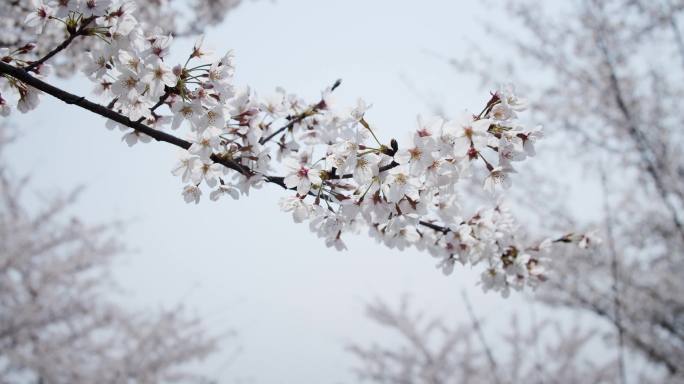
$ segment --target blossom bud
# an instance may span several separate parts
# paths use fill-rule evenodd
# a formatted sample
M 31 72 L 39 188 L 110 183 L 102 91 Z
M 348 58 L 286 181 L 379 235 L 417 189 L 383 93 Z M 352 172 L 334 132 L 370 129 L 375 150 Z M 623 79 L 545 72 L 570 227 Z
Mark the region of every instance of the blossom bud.
M 36 46 L 36 44 L 32 43 L 28 43 L 18 49 L 18 51 L 20 54 L 24 54 L 29 52 L 33 50 Z

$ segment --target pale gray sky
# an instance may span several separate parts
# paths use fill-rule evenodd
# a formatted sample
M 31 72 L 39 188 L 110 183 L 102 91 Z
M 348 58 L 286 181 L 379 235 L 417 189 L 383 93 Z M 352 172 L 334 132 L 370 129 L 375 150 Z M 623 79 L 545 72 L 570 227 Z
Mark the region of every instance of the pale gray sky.
M 222 382 L 246 377 L 260 383 L 355 383 L 350 371 L 354 360 L 343 350 L 346 343 L 384 337 L 365 319 L 362 305 L 378 296 L 396 303 L 402 293 L 411 293 L 418 306 L 449 315 L 456 321 L 468 321 L 459 295 L 462 287 L 469 291 L 479 313 L 495 323 L 507 321 L 499 315 L 519 304 L 521 297 L 504 300 L 495 294 L 483 295 L 476 285 L 477 273 L 459 268 L 451 277 L 444 277 L 428 254 L 412 250 L 401 252 L 390 250 L 363 236 L 348 238 L 348 252 L 338 252 L 327 248 L 303 225 L 297 225 L 277 207 L 283 191 L 270 186 L 236 202 L 225 200 L 215 203 L 205 199 L 198 207 L 182 201 L 180 180 L 169 173 L 176 160 L 176 149 L 155 143 L 128 148 L 120 139 L 122 133 L 105 130 L 103 120 L 87 112 L 43 97 L 39 112 L 12 119 L 22 137 L 8 154 L 17 172 L 33 174 L 33 186 L 41 191 L 68 190 L 80 184 L 87 187 L 75 211 L 88 222 L 129 219 L 123 240 L 133 251 L 117 266 L 117 278 L 126 289 L 125 300 L 131 305 L 151 307 L 182 301 L 205 319 L 212 331 L 235 329 L 242 352 L 228 367 L 224 364 L 232 355 L 223 352 L 202 367 L 208 374 L 216 373 Z M 382 137 L 402 139 L 415 125 L 416 114 L 428 112 L 426 107 L 400 80 L 402 74 L 414 80 L 421 88 L 434 90 L 446 97 L 441 101 L 456 112 L 480 107 L 488 95 L 471 76 L 454 74 L 445 64 L 422 52 L 429 50 L 467 56 L 466 38 L 475 39 L 483 30 L 478 22 L 486 16 L 477 1 L 284 0 L 277 2 L 247 2 L 227 17 L 225 24 L 208 32 L 205 44 L 219 52 L 231 48 L 236 51 L 237 83 L 250 85 L 262 94 L 272 92 L 277 85 L 315 101 L 321 90 L 338 78 L 344 79 L 337 98 L 351 105 L 359 95 L 374 105 L 367 117 L 379 127 Z M 90 89 L 83 80 L 60 82 L 66 89 L 84 94 Z M 181 57 L 193 41 L 183 41 L 172 48 Z

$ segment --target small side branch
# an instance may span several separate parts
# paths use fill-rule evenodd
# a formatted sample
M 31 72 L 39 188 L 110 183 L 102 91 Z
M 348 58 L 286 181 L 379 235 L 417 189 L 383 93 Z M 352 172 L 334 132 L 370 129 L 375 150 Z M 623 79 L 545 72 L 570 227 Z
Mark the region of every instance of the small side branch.
M 95 20 L 95 16 L 92 16 L 83 20 L 81 23 L 80 27 L 75 31 L 70 32 L 69 37 L 59 45 L 39 60 L 33 62 L 24 69 L 27 71 L 34 71 L 54 56 L 68 47 L 76 38 L 80 36 L 84 36 L 88 31 L 87 26 Z

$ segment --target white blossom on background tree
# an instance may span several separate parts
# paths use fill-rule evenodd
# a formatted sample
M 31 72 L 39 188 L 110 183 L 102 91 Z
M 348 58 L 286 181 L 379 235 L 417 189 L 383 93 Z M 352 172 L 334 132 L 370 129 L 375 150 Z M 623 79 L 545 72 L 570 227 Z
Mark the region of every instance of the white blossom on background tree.
M 192 371 L 187 364 L 204 358 L 217 349 L 218 338 L 205 333 L 201 321 L 188 315 L 182 307 L 158 312 L 135 312 L 121 308 L 107 296 L 115 285 L 109 274 L 112 260 L 124 250 L 117 238 L 121 233 L 117 225 L 89 225 L 68 214 L 77 193 L 49 198 L 40 208 L 26 202 L 27 179 L 18 178 L 6 165 L 2 150 L 7 143 L 6 128 L 0 128 L 0 381 L 4 383 L 39 383 L 50 384 L 107 383 L 208 382 L 207 378 Z
M 684 41 L 680 27 L 684 5 L 683 1 L 597 0 L 563 2 L 513 1 L 497 2 L 496 11 L 503 11 L 508 24 L 488 23 L 489 38 L 505 43 L 509 50 L 495 54 L 486 51 L 485 37 L 471 48 L 468 56 L 458 55 L 448 61 L 458 70 L 477 73 L 485 84 L 492 83 L 492 73 L 506 73 L 522 88 L 530 91 L 535 119 L 549 122 L 555 137 L 547 141 L 555 146 L 554 157 L 546 157 L 548 163 L 558 160 L 557 154 L 562 153 L 586 169 L 585 175 L 601 187 L 603 206 L 596 225 L 604 230 L 605 245 L 602 249 L 579 254 L 569 249 L 559 250 L 551 262 L 550 282 L 533 297 L 551 308 L 567 309 L 595 317 L 595 339 L 608 341 L 605 346 L 616 359 L 614 382 L 648 383 L 633 370 L 641 362 L 652 363 L 650 381 L 667 383 L 684 382 L 684 189 L 684 162 L 682 155 L 684 115 L 681 106 L 684 89 Z M 562 209 L 568 196 L 563 191 L 564 180 L 555 180 L 546 168 L 533 170 L 520 176 L 528 213 L 536 215 L 547 231 L 565 227 L 581 227 L 586 221 L 582 214 L 574 216 Z M 550 192 L 541 194 L 542 188 L 527 189 L 543 179 Z
M 511 289 L 534 287 L 545 280 L 550 246 L 556 243 L 589 243 L 587 236 L 572 233 L 524 244 L 517 225 L 504 204 L 481 208 L 462 207 L 457 192 L 459 187 L 474 181 L 492 193 L 510 186 L 515 164 L 534 154 L 534 143 L 541 138 L 541 127 L 525 127 L 518 118 L 526 105 L 511 86 L 501 86 L 493 92 L 479 113 L 465 112 L 455 119 L 421 118 L 402 148 L 394 138 L 381 140 L 366 115 L 370 106 L 361 99 L 353 109 L 336 106 L 332 95 L 339 82 L 324 90 L 320 100 L 310 103 L 282 89 L 262 97 L 248 87 L 234 87 L 232 52 L 212 59 L 199 39 L 183 63 L 172 64 L 169 55 L 175 35 L 154 24 L 155 19 L 140 19 L 134 2 L 102 0 L 67 0 L 54 2 L 35 1 L 24 17 L 25 23 L 36 31 L 58 28 L 64 36 L 63 42 L 45 46 L 40 39 L 17 35 L 18 44 L 0 49 L 1 91 L 0 112 L 8 116 L 14 108 L 24 113 L 36 110 L 42 93 L 108 118 L 107 127 L 124 131 L 124 139 L 130 146 L 155 140 L 172 144 L 186 151 L 173 171 L 185 185 L 182 194 L 186 201 L 198 203 L 206 192 L 213 201 L 227 195 L 234 199 L 268 183 L 293 191 L 280 202 L 284 211 L 291 212 L 295 222 L 309 221 L 309 228 L 333 248 L 344 249 L 343 236 L 363 230 L 383 244 L 399 250 L 412 245 L 437 257 L 439 267 L 448 275 L 456 264 L 481 265 L 483 286 L 507 295 Z M 82 59 L 80 67 L 106 104 L 98 104 L 46 83 L 52 62 L 76 43 L 82 46 L 74 48 Z M 484 180 L 478 181 L 476 169 L 484 170 Z M 180 138 L 171 131 L 181 132 L 187 139 Z

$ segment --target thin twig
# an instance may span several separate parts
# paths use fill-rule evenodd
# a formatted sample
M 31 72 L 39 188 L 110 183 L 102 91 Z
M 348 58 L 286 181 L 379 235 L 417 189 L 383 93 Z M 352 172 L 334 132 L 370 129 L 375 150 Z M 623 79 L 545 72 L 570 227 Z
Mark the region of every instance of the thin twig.
M 75 32 L 71 32 L 68 38 L 47 54 L 39 60 L 33 62 L 24 69 L 27 71 L 35 71 L 35 69 L 39 67 L 46 62 L 51 58 L 68 47 L 77 37 L 85 35 L 86 30 L 87 32 L 87 26 L 96 18 L 92 15 L 90 18 L 84 19 L 80 27 Z
M 278 129 L 268 136 L 259 140 L 259 144 L 264 145 L 278 135 L 286 130 L 291 129 L 296 124 L 302 121 L 307 117 L 314 115 L 321 109 L 326 107 L 325 101 L 322 98 L 318 103 L 312 106 L 305 111 L 291 118 L 291 120 L 284 126 Z M 331 92 L 338 88 L 341 84 L 341 79 L 337 79 L 331 88 Z
M 151 113 L 153 113 L 162 105 L 163 105 L 171 94 L 172 89 L 169 89 L 168 86 L 164 94 L 159 98 L 158 102 L 149 109 Z M 145 120 L 145 117 L 142 117 L 137 120 L 138 124 Z
M 611 257 L 611 269 L 613 281 L 612 289 L 614 306 L 614 314 L 615 318 L 614 322 L 618 333 L 618 349 L 617 353 L 619 377 L 621 384 L 626 384 L 626 376 L 624 356 L 624 329 L 622 325 L 621 314 L 621 302 L 619 292 L 619 274 L 618 255 L 615 244 L 613 226 L 613 218 L 611 212 L 610 205 L 608 201 L 608 183 L 605 169 L 601 165 L 601 180 L 603 192 L 603 205 L 605 220 L 607 247 Z
M 472 307 L 468 296 L 465 290 L 462 290 L 461 292 L 466 308 L 474 329 L 476 332 L 484 350 L 490 367 L 493 378 L 495 383 L 500 384 L 501 382 L 498 374 L 498 370 L 497 363 L 489 346 L 484 336 L 483 332 L 481 328 L 480 322 L 477 318 Z

